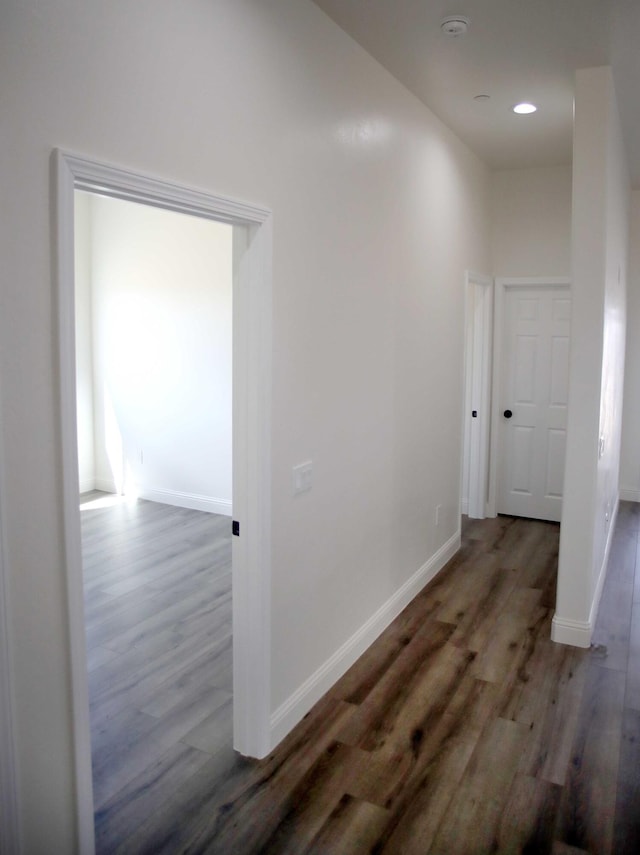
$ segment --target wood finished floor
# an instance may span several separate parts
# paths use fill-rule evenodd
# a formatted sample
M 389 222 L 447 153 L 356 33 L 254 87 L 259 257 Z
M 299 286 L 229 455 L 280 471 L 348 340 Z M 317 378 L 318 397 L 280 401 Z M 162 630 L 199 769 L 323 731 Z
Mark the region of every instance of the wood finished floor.
M 125 841 L 148 814 L 172 797 L 178 788 L 222 751 L 232 755 L 231 541 L 229 518 L 142 501 L 110 503 L 110 497 L 96 493 L 83 497 L 82 524 L 86 630 L 88 654 L 96 839 L 97 853 L 134 852 Z
M 228 519 L 139 501 L 136 506 L 83 512 L 98 853 L 238 853 L 374 853 L 476 855 L 493 852 L 614 855 L 640 852 L 640 505 L 622 502 L 592 650 L 580 650 L 551 643 L 559 527 L 553 524 L 508 518 L 463 522 L 463 548 L 269 758 L 259 763 L 240 758 L 231 750 L 230 540 Z

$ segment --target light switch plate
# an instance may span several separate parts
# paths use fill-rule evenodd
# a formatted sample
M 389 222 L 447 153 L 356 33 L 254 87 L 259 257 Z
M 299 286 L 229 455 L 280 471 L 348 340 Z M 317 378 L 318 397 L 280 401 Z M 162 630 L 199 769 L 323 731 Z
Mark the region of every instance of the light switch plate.
M 293 467 L 292 473 L 293 477 L 293 494 L 296 495 L 310 490 L 312 486 L 313 461 L 307 461 Z

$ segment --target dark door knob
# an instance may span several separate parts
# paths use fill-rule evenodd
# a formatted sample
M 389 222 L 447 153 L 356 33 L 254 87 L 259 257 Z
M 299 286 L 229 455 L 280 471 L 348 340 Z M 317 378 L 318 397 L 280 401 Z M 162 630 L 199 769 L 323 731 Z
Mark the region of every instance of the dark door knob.
M 506 419 L 510 419 L 511 418 L 513 414 L 511 410 L 510 409 L 506 409 L 503 414 Z

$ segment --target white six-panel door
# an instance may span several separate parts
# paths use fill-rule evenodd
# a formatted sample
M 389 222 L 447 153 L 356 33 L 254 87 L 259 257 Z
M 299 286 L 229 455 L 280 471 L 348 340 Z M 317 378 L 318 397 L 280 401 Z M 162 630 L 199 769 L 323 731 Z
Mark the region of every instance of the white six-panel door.
M 502 350 L 502 376 L 501 380 L 498 449 L 497 512 L 507 514 L 559 521 L 561 516 L 566 436 L 571 306 L 569 286 L 531 287 L 506 287 L 504 292 Z

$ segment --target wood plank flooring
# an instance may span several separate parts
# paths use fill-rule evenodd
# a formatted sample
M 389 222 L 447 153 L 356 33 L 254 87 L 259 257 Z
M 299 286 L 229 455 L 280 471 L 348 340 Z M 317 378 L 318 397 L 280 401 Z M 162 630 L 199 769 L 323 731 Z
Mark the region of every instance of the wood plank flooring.
M 373 853 L 476 855 L 493 852 L 614 855 L 640 851 L 640 506 L 622 502 L 592 650 L 581 650 L 551 643 L 559 528 L 556 524 L 510 518 L 463 522 L 463 548 L 268 758 L 259 763 L 236 756 L 231 748 L 230 540 L 227 519 L 142 502 L 83 513 L 96 803 L 96 836 L 98 853 L 238 853 Z
M 230 519 L 144 501 L 124 502 L 97 492 L 83 497 L 82 521 L 86 628 L 88 652 L 97 853 L 111 853 L 121 846 L 128 852 L 126 839 L 142 821 L 173 796 L 178 787 L 206 765 L 222 748 L 231 754 L 232 732 L 231 567 Z

